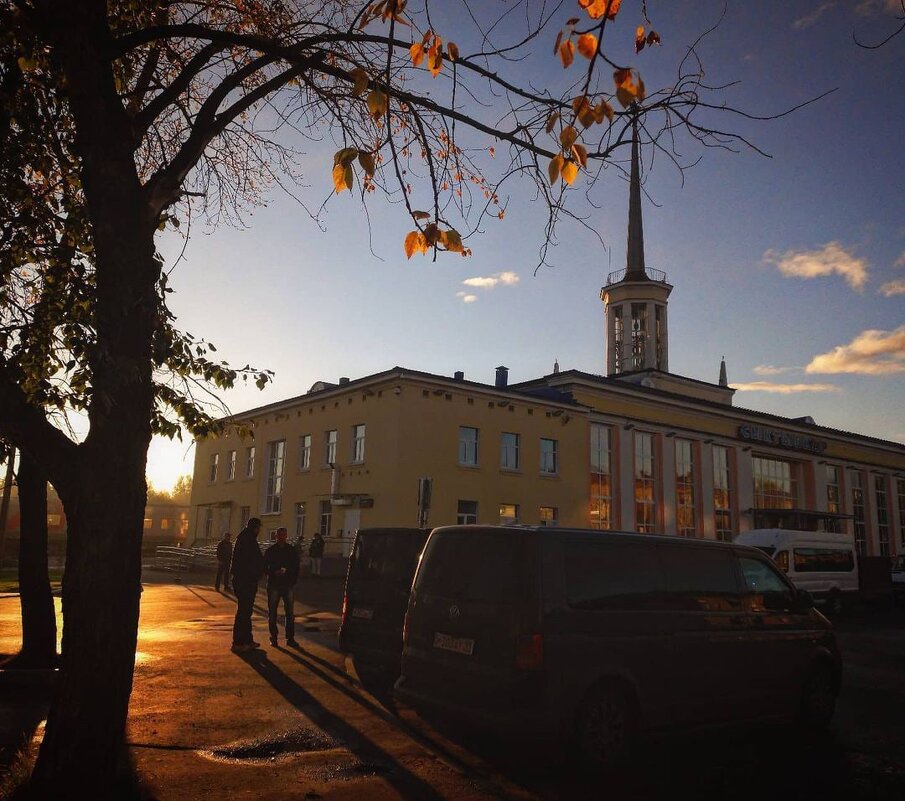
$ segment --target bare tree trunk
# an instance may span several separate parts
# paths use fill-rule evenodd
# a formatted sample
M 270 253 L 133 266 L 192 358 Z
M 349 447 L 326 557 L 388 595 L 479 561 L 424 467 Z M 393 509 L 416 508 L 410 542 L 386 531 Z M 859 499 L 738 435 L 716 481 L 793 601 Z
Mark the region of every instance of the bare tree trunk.
M 48 570 L 47 479 L 32 458 L 23 452 L 20 458 L 18 476 L 20 515 L 20 532 L 18 569 L 22 622 L 22 650 L 13 663 L 18 667 L 40 668 L 55 667 L 57 663 L 56 641 L 57 637 L 56 617 Z

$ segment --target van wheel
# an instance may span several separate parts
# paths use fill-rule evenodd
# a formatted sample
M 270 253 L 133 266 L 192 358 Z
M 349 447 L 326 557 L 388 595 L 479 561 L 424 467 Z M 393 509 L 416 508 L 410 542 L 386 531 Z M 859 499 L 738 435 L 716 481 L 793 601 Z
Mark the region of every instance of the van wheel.
M 841 615 L 844 609 L 844 603 L 842 594 L 838 591 L 833 591 L 828 595 L 827 602 L 827 610 L 831 616 L 837 617 Z
M 826 664 L 818 663 L 811 667 L 805 679 L 802 690 L 800 713 L 800 722 L 809 729 L 820 730 L 828 727 L 834 714 L 837 694 L 833 672 Z
M 588 767 L 597 771 L 610 769 L 624 762 L 631 749 L 636 732 L 637 716 L 634 704 L 626 692 L 617 687 L 602 686 L 595 689 L 584 699 L 579 719 L 579 751 L 582 762 Z

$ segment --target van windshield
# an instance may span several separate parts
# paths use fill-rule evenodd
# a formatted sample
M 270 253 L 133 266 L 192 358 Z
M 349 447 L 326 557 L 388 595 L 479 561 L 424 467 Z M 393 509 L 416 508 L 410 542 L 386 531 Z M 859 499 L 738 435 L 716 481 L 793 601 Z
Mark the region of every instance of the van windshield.
M 387 531 L 359 536 L 350 560 L 350 573 L 358 580 L 379 580 L 383 582 L 410 585 L 426 535 L 403 531 Z
M 445 532 L 433 535 L 427 545 L 421 569 L 418 574 L 416 585 L 433 595 L 454 598 L 461 601 L 514 601 L 523 597 L 527 552 L 525 536 L 514 532 Z

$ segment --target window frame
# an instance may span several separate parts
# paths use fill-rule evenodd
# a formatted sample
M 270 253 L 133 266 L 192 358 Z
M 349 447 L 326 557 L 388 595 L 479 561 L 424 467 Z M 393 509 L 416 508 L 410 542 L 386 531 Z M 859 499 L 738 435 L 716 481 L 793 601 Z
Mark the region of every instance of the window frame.
M 559 463 L 558 440 L 547 437 L 539 437 L 539 471 L 542 476 L 555 476 L 559 474 Z M 552 445 L 551 449 L 545 450 L 545 443 Z M 552 460 L 552 470 L 549 464 Z
M 479 463 L 479 428 L 472 426 L 466 426 L 460 425 L 458 428 L 458 462 L 459 466 L 468 467 L 477 467 Z M 465 437 L 468 432 L 473 432 L 473 438 L 470 440 Z
M 351 460 L 352 464 L 362 464 L 365 460 L 365 449 L 366 427 L 364 423 L 352 425 L 352 449 Z
M 517 471 L 521 469 L 520 454 L 520 435 L 515 432 L 509 432 L 503 431 L 500 436 L 500 470 Z M 507 438 L 513 439 L 507 442 Z M 512 460 L 514 464 L 509 463 Z

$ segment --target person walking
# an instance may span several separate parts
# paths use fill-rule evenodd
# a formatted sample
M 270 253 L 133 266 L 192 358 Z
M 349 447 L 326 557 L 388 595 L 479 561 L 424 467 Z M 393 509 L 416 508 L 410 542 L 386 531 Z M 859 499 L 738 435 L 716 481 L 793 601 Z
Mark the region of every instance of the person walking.
M 264 572 L 264 559 L 257 538 L 261 525 L 260 519 L 252 517 L 243 530 L 237 535 L 231 561 L 232 588 L 237 600 L 237 607 L 234 621 L 232 651 L 237 652 L 252 651 L 260 645 L 252 639 L 252 614 L 259 581 Z
M 229 580 L 233 546 L 230 533 L 226 531 L 217 546 L 216 553 L 218 567 L 215 582 L 215 590 L 219 592 L 222 580 L 224 592 L 229 592 L 230 588 L 230 582 Z
M 309 556 L 311 559 L 311 574 L 314 576 L 321 576 L 321 562 L 324 550 L 325 543 L 324 539 L 319 531 L 316 531 L 309 546 Z
M 283 604 L 286 645 L 293 647 L 299 646 L 294 637 L 294 586 L 297 582 L 299 571 L 299 558 L 297 549 L 288 543 L 288 531 L 284 526 L 276 531 L 276 542 L 267 549 L 264 556 L 265 571 L 268 577 L 267 587 L 270 642 L 272 646 L 277 646 L 277 613 L 281 599 Z

